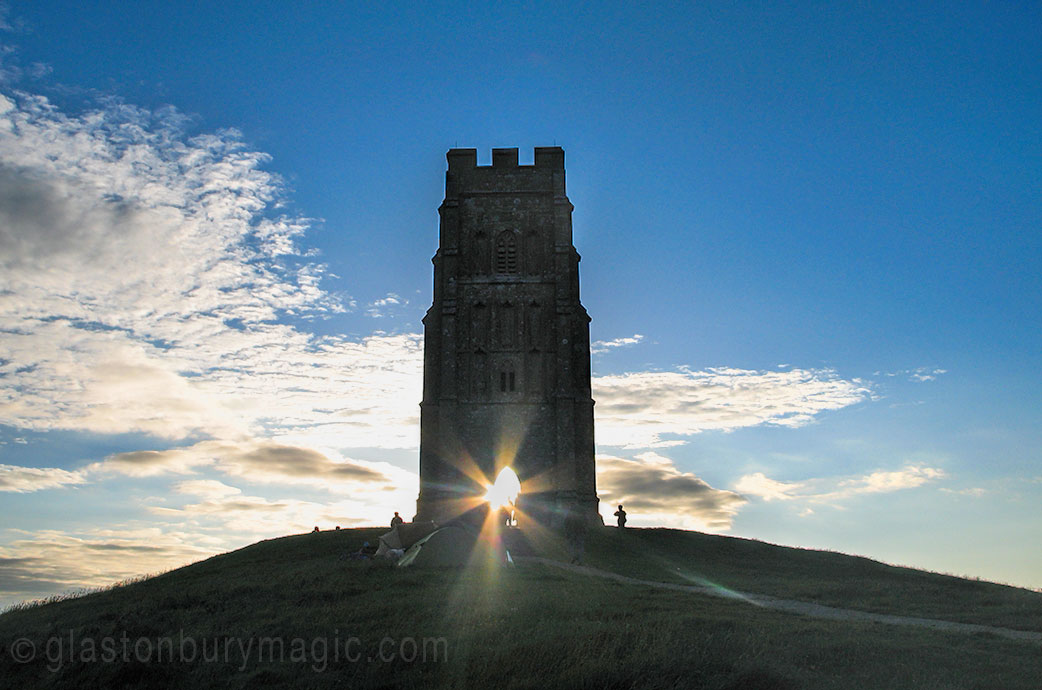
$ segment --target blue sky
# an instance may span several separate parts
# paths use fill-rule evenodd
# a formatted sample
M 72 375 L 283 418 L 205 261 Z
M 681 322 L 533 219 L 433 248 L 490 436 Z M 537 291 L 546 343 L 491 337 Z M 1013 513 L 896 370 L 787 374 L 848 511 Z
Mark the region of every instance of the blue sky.
M 679 526 L 866 555 L 888 561 L 1042 588 L 1041 435 L 1042 179 L 1042 10 L 1024 5 L 881 3 L 873 7 L 747 3 L 654 8 L 621 3 L 498 6 L 241 3 L 9 3 L 0 17 L 0 414 L 0 598 L 6 602 L 166 568 L 262 538 L 323 526 L 383 523 L 390 509 L 411 513 L 416 491 L 421 317 L 431 301 L 431 269 L 448 147 L 475 147 L 487 165 L 492 146 L 518 146 L 523 164 L 539 144 L 564 146 L 584 302 L 592 317 L 600 493 L 606 504 L 626 500 L 633 524 Z

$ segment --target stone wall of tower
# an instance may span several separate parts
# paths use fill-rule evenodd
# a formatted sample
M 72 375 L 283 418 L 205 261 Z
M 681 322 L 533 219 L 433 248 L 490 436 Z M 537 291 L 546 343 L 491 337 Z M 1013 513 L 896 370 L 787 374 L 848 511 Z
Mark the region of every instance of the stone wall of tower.
M 578 254 L 572 242 L 571 213 L 573 208 L 565 193 L 564 152 L 558 147 L 536 148 L 534 165 L 519 166 L 517 149 L 493 149 L 492 166 L 478 166 L 475 149 L 452 149 L 447 153 L 446 196 L 440 210 L 440 243 L 434 262 L 434 300 L 425 317 L 424 397 L 421 406 L 420 490 L 417 519 L 443 519 L 459 509 L 458 499 L 483 493 L 479 476 L 491 480 L 505 463 L 518 472 L 530 511 L 551 516 L 576 507 L 598 521 L 594 465 L 593 404 L 590 388 L 589 316 L 579 301 Z

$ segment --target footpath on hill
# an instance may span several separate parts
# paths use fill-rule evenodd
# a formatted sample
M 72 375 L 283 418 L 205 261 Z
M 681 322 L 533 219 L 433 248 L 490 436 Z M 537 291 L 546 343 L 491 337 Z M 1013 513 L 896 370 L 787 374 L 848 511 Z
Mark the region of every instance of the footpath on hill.
M 677 584 L 638 579 L 591 567 L 572 564 L 536 556 L 525 556 L 515 559 L 520 562 L 537 563 L 569 571 L 578 574 L 612 580 L 621 583 L 639 585 L 660 589 L 738 600 L 755 606 L 813 617 L 840 621 L 877 623 L 927 628 L 941 631 L 967 634 L 976 633 L 985 633 L 1016 640 L 1042 642 L 1042 632 L 1028 631 L 934 619 L 883 614 L 834 607 L 808 602 L 783 599 L 765 595 L 754 594 L 696 584 Z

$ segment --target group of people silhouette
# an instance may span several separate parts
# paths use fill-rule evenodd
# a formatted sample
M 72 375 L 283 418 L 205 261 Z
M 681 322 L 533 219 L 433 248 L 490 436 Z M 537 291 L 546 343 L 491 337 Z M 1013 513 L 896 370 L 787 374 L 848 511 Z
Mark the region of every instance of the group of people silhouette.
M 499 521 L 501 525 L 512 526 L 514 519 L 514 512 L 511 506 L 503 506 L 499 511 Z M 613 514 L 617 519 L 617 526 L 620 528 L 625 528 L 627 520 L 627 514 L 622 504 L 618 504 L 618 510 Z M 404 520 L 397 510 L 390 522 L 391 529 L 404 524 Z M 569 512 L 569 518 L 574 514 L 578 519 L 578 513 Z M 319 531 L 317 525 L 313 531 Z
M 572 557 L 571 563 L 581 565 L 583 556 L 585 552 L 585 543 L 588 526 L 588 518 L 577 510 L 569 510 L 566 514 L 564 519 L 563 530 L 568 550 Z M 513 522 L 513 506 L 504 506 L 498 512 L 497 516 L 500 525 L 511 526 Z M 627 521 L 627 513 L 620 503 L 615 514 L 618 529 L 625 529 Z M 392 529 L 396 528 L 405 522 L 397 510 L 389 523 Z M 317 526 L 314 531 L 319 531 Z

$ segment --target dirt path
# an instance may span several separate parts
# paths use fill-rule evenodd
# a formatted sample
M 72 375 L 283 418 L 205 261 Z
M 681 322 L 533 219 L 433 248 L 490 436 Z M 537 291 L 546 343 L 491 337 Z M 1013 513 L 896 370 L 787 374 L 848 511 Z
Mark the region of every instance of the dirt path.
M 655 588 L 738 600 L 761 607 L 818 618 L 854 622 L 878 623 L 919 627 L 955 633 L 987 633 L 1011 639 L 1042 642 L 1042 632 L 1028 631 L 933 619 L 882 614 L 833 607 L 807 602 L 777 598 L 765 595 L 751 594 L 699 585 L 675 584 L 637 579 L 590 567 L 574 565 L 539 557 L 521 557 L 519 561 L 543 564 L 584 575 Z

